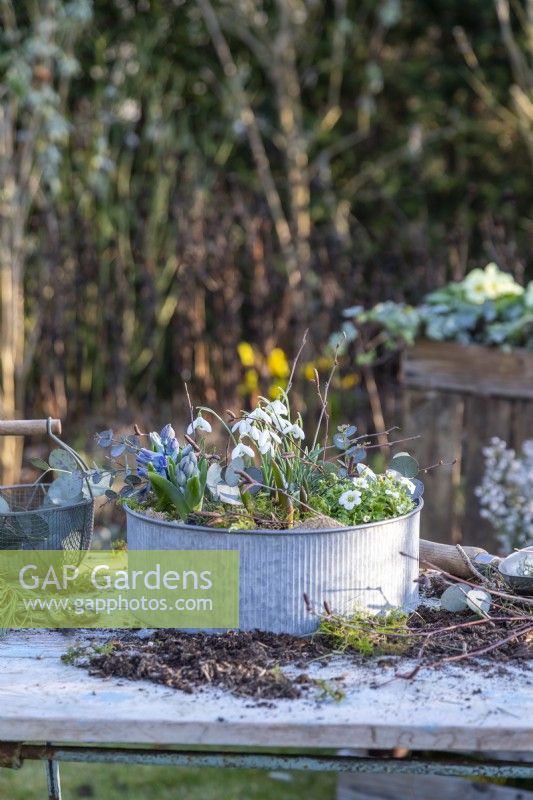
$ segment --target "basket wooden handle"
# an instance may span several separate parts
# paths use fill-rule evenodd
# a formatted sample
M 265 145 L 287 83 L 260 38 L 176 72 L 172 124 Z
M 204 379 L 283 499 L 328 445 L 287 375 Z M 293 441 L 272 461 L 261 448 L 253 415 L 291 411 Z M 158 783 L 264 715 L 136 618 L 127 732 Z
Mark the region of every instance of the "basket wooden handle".
M 421 562 L 426 562 L 457 577 L 468 579 L 472 574 L 455 546 L 438 543 L 420 539 L 420 558 Z M 487 551 L 482 548 L 467 546 L 462 548 L 474 563 L 476 557 L 482 554 L 488 556 Z
M 41 420 L 0 420 L 0 436 L 22 436 L 47 435 L 47 419 Z M 52 419 L 51 424 L 51 432 L 60 436 L 62 428 L 61 425 L 61 420 L 57 419 Z

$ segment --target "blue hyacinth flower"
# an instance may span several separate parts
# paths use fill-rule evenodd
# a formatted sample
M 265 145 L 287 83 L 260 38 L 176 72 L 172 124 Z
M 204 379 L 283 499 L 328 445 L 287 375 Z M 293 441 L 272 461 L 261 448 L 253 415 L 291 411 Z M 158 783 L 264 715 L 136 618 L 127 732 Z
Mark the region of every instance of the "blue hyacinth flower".
M 137 472 L 139 476 L 146 477 L 148 470 L 148 465 L 151 464 L 156 472 L 166 477 L 167 473 L 167 456 L 163 453 L 153 451 L 143 447 L 137 454 Z
M 170 423 L 164 426 L 159 435 L 162 444 L 166 455 L 174 456 L 179 451 L 179 446 L 174 429 Z

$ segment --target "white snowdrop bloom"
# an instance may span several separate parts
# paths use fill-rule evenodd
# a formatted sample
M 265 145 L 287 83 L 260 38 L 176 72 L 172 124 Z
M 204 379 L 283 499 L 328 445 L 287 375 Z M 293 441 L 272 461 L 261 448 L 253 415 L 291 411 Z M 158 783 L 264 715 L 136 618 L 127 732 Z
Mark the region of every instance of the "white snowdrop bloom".
M 302 428 L 297 424 L 292 424 L 287 432 L 295 438 L 302 440 L 305 438 L 305 434 Z
M 259 428 L 255 427 L 257 426 L 250 425 L 247 433 L 243 434 L 243 437 L 248 436 L 255 441 L 258 442 L 262 432 Z
M 258 406 L 248 415 L 247 419 L 255 421 L 262 421 L 270 425 L 272 422 L 271 418 L 265 410 L 259 406 Z
M 252 426 L 250 422 L 249 422 L 247 418 L 244 418 L 237 421 L 232 427 L 232 432 L 238 431 L 240 436 L 251 435 L 251 430 Z
M 272 439 L 268 430 L 261 431 L 257 440 L 257 445 L 260 453 L 264 455 L 268 453 L 273 451 L 273 444 Z
M 361 503 L 361 492 L 355 489 L 343 492 L 339 498 L 339 504 L 347 510 L 351 510 L 357 506 Z
M 187 428 L 187 433 L 189 436 L 194 434 L 195 431 L 198 430 L 208 433 L 212 433 L 212 428 L 209 422 L 199 415 Z
M 287 435 L 292 427 L 292 423 L 287 419 L 276 415 L 272 415 L 271 424 L 283 435 Z
M 270 402 L 267 407 L 267 411 L 272 415 L 279 416 L 288 416 L 288 410 L 286 406 L 282 401 L 278 400 L 273 400 L 275 401 Z
M 254 452 L 252 448 L 245 444 L 240 441 L 233 450 L 231 456 L 232 460 L 240 457 L 247 456 L 253 458 Z
M 365 478 L 368 481 L 375 481 L 377 478 L 375 472 L 366 465 L 361 463 L 358 463 L 356 468 L 360 476 Z

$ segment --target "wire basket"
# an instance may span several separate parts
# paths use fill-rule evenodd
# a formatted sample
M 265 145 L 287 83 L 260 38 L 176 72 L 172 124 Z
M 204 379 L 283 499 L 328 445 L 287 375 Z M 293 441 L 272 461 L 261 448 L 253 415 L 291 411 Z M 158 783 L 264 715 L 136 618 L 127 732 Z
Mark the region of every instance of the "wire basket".
M 62 506 L 47 506 L 47 485 L 37 484 L 0 487 L 0 497 L 6 501 L 11 510 L 0 514 L 0 550 L 87 550 L 90 546 L 93 532 L 94 502 L 92 498 L 83 499 L 79 502 Z
M 78 454 L 58 437 L 54 431 L 61 432 L 60 420 L 49 420 L 0 422 L 0 435 L 47 433 L 51 440 L 64 450 L 76 463 L 86 485 L 86 493 L 71 503 L 54 504 L 49 495 L 49 486 L 40 482 L 0 487 L 0 563 L 2 550 L 88 550 L 91 544 L 94 525 L 94 499 L 86 465 Z M 0 637 L 7 630 L 0 628 Z

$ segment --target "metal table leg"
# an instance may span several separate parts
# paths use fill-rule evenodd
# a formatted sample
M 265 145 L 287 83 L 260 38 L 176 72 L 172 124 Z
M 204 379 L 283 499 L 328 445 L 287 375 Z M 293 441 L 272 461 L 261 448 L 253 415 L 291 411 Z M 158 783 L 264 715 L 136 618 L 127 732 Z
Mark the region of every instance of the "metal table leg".
M 45 765 L 48 788 L 48 800 L 61 800 L 61 788 L 60 783 L 59 762 L 54 760 L 46 760 Z

